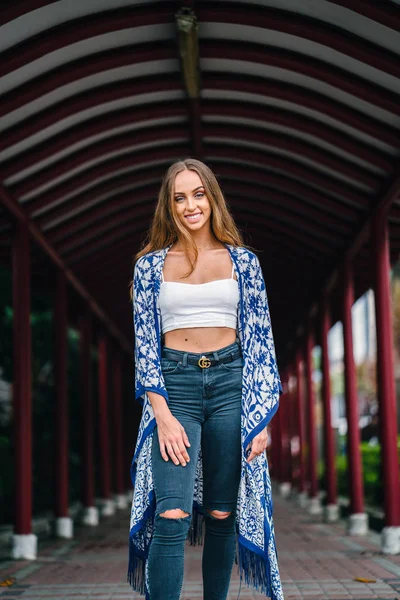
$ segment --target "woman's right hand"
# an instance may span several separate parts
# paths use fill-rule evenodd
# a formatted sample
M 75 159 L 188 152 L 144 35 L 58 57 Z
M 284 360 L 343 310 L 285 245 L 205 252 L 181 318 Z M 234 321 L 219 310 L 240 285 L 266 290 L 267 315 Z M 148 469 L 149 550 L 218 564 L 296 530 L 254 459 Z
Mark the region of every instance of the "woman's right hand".
M 190 447 L 189 440 L 185 431 L 185 430 L 178 420 L 174 417 L 168 408 L 164 411 L 156 416 L 160 453 L 165 461 L 169 460 L 168 455 L 175 464 L 185 466 L 190 460 L 186 447 Z

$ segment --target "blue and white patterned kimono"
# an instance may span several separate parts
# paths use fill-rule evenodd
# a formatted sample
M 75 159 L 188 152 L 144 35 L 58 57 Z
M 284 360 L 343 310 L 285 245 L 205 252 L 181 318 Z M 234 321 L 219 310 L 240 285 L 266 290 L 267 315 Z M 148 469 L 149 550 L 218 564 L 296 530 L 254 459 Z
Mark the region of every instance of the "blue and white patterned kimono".
M 259 261 L 254 253 L 245 248 L 226 245 L 231 257 L 238 280 L 240 296 L 237 333 L 241 343 L 243 358 L 241 433 L 242 457 L 236 521 L 238 548 L 237 556 L 241 578 L 274 600 L 284 600 L 278 567 L 272 513 L 271 484 L 265 452 L 254 458 L 250 464 L 246 462 L 246 449 L 249 443 L 269 422 L 277 410 L 282 387 L 277 367 L 265 285 Z M 153 531 L 155 504 L 151 458 L 152 435 L 156 424 L 151 405 L 146 392 L 153 391 L 169 399 L 161 369 L 161 315 L 158 303 L 163 265 L 169 247 L 146 254 L 137 261 L 134 271 L 134 300 L 133 305 L 135 337 L 135 397 L 143 405 L 143 409 L 131 471 L 134 489 L 130 525 L 129 559 L 128 580 L 133 588 L 140 593 L 148 595 L 146 562 Z M 201 541 L 202 489 L 202 464 L 200 455 L 197 463 L 190 542 L 194 544 Z

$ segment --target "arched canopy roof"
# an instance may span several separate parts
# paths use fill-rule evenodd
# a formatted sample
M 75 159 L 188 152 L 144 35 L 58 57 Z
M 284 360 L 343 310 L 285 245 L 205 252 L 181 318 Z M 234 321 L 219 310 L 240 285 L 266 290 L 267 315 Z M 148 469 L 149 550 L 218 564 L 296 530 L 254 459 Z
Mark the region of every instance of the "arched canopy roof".
M 60 0 L 56 2 L 28 0 L 0 10 L 0 177 L 4 193 L 25 212 L 61 259 L 129 341 L 132 328 L 127 288 L 132 272 L 132 256 L 138 249 L 151 218 L 162 173 L 172 161 L 192 154 L 201 157 L 216 171 L 233 213 L 248 243 L 259 250 L 265 275 L 278 350 L 282 357 L 324 286 L 381 198 L 391 189 L 393 202 L 390 217 L 393 259 L 400 248 L 400 201 L 395 183 L 400 174 L 400 1 L 341 0 L 261 0 L 184 2 L 141 0 Z M 200 82 L 198 98 L 187 96 L 179 52 L 175 14 L 182 5 L 192 8 L 197 16 Z M 355 262 L 357 294 L 370 285 L 368 246 L 359 251 Z M 6 235 L 8 223 L 3 214 L 0 228 Z

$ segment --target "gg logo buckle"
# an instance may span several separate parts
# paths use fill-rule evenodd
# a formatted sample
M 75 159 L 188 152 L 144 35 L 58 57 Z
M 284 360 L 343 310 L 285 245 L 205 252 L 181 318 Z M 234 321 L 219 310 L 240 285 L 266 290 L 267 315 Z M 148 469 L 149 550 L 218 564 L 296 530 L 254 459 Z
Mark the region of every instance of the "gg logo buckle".
M 198 366 L 202 368 L 209 368 L 211 365 L 211 361 L 208 357 L 204 356 L 202 356 L 198 361 Z

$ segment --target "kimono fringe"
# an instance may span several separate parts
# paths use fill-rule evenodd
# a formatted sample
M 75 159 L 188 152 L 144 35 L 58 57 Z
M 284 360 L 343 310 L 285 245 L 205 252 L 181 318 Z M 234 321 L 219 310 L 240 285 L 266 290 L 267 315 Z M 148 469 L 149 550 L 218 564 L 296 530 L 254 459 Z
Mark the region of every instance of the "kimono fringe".
M 237 551 L 239 566 L 240 581 L 244 580 L 247 585 L 251 586 L 273 600 L 275 597 L 272 591 L 270 567 L 268 558 L 255 552 L 242 544 L 243 543 L 238 542 L 237 547 Z
M 142 595 L 146 594 L 145 572 L 146 566 L 146 558 L 143 556 L 139 556 L 135 547 L 132 536 L 129 540 L 129 558 L 127 580 L 133 590 L 137 592 Z
M 196 507 L 194 507 L 193 510 L 191 524 L 188 534 L 188 538 L 190 545 L 194 546 L 203 544 L 204 536 L 204 514 Z

